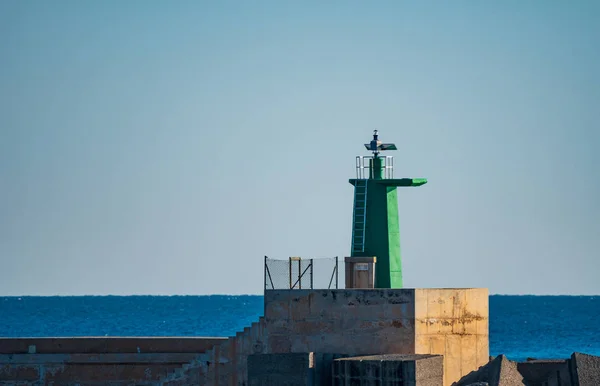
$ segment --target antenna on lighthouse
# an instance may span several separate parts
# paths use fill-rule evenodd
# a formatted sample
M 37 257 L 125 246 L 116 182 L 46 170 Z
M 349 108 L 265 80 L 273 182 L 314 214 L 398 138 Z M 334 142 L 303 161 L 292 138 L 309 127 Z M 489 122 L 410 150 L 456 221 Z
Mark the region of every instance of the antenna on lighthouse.
M 373 139 L 369 144 L 365 144 L 365 146 L 368 150 L 372 151 L 375 157 L 382 151 L 389 150 L 397 150 L 397 148 L 395 144 L 391 143 L 382 143 L 378 138 L 378 131 L 379 130 L 375 129 L 373 135 Z

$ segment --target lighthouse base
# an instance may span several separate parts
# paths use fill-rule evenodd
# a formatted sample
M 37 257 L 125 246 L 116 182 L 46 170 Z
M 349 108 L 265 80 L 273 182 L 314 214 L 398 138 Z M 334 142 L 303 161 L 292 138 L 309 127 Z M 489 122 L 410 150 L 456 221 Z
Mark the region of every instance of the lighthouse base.
M 463 289 L 368 289 L 334 290 L 279 290 L 265 291 L 265 323 L 268 334 L 266 338 L 266 353 L 334 353 L 352 356 L 386 354 L 432 354 L 443 355 L 444 385 L 450 385 L 489 361 L 488 313 L 488 290 L 484 288 Z

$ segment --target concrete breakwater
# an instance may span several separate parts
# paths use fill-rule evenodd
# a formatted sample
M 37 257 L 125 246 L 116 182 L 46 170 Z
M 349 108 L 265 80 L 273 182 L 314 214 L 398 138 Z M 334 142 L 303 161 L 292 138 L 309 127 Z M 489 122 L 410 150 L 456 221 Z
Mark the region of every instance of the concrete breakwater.
M 193 360 L 200 352 L 204 352 L 227 339 L 224 338 L 171 337 L 167 338 L 145 337 L 80 337 L 75 338 L 0 338 L 0 385 L 127 385 L 157 382 L 185 364 Z
M 597 358 L 578 354 L 561 365 L 554 362 L 542 363 L 515 364 L 502 357 L 489 361 L 488 290 L 479 288 L 454 289 L 356 289 L 334 290 L 266 290 L 264 297 L 264 316 L 234 336 L 223 338 L 22 338 L 0 340 L 0 386 L 65 385 L 71 386 L 120 385 L 325 385 L 378 384 L 444 386 L 475 384 L 506 385 L 515 384 L 577 386 L 596 385 Z M 549 377 L 534 376 L 541 371 Z M 525 383 L 530 378 L 540 383 Z M 512 379 L 522 383 L 505 383 Z

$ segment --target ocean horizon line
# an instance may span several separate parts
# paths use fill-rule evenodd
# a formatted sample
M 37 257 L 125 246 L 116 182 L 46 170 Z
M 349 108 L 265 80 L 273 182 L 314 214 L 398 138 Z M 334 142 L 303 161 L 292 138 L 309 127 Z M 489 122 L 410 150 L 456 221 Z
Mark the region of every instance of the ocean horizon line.
M 253 293 L 239 294 L 213 293 L 215 294 L 34 294 L 12 295 L 0 295 L 0 298 L 38 298 L 43 297 L 48 298 L 57 297 L 66 298 L 89 297 L 212 297 L 263 297 L 263 294 L 251 294 Z M 593 297 L 600 296 L 600 294 L 522 294 L 500 293 L 490 293 L 489 296 L 496 296 L 500 297 L 505 296 L 518 297 L 516 296 L 525 297 Z

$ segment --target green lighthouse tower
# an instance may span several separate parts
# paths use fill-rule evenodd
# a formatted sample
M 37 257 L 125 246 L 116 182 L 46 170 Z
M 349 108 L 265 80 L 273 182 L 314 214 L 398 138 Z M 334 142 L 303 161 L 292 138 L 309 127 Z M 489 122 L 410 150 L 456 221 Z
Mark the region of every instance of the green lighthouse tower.
M 397 187 L 414 187 L 426 184 L 427 180 L 423 178 L 405 178 L 395 179 L 393 173 L 393 157 L 380 155 L 380 151 L 397 150 L 396 145 L 382 143 L 378 138 L 378 131 L 374 129 L 373 140 L 364 146 L 374 154 L 370 156 L 356 156 L 356 163 L 357 177 L 348 181 L 354 186 L 354 200 L 352 234 L 351 257 L 375 256 L 377 260 L 375 267 L 375 288 L 403 288 L 400 242 L 397 192 Z

